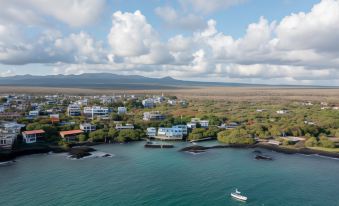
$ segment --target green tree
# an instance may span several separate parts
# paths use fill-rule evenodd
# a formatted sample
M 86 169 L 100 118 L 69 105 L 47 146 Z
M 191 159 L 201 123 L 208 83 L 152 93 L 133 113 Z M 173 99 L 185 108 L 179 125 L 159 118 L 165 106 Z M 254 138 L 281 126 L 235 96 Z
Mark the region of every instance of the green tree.
M 318 142 L 316 138 L 314 137 L 310 137 L 310 138 L 306 140 L 305 145 L 308 147 L 316 147 L 318 144 Z
M 93 132 L 89 133 L 89 135 L 90 139 L 94 142 L 103 142 L 107 136 L 108 135 L 107 132 L 102 129 L 98 129 L 100 130 L 97 130 Z
M 108 137 L 112 140 L 116 138 L 117 136 L 118 138 L 119 132 L 119 131 L 113 128 L 110 128 L 108 132 Z
M 77 137 L 79 138 L 79 142 L 83 142 L 87 140 L 87 139 L 86 135 L 82 134 L 81 134 Z
M 228 130 L 222 131 L 218 133 L 218 141 L 219 141 L 226 144 L 254 144 L 255 142 L 255 141 L 248 132 L 244 129 L 234 129 L 230 131 Z
M 335 143 L 327 138 L 328 137 L 322 136 L 321 136 L 319 140 L 319 146 L 327 148 L 335 148 Z

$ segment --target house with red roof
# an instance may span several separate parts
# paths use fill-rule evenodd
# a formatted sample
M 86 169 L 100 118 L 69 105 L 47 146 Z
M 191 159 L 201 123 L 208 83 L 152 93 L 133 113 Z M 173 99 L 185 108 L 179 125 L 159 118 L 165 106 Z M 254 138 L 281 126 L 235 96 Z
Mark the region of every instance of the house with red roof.
M 29 131 L 26 131 L 22 132 L 23 137 L 23 141 L 26 143 L 31 144 L 29 143 L 34 143 L 38 142 L 43 141 L 45 133 L 45 131 L 43 130 L 33 130 Z
M 70 142 L 78 141 L 78 135 L 82 134 L 84 132 L 81 130 L 70 130 L 68 131 L 62 131 L 61 130 L 60 135 L 65 141 Z

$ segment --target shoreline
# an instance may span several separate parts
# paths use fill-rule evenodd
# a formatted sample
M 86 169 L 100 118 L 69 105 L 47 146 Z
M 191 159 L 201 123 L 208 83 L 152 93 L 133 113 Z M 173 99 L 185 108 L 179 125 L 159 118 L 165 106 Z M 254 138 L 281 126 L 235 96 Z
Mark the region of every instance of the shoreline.
M 258 143 L 251 145 L 238 144 L 228 145 L 222 145 L 206 146 L 194 145 L 185 147 L 179 150 L 179 151 L 183 152 L 187 152 L 200 153 L 207 150 L 212 149 L 234 148 L 243 149 L 248 149 L 259 148 L 274 151 L 280 153 L 293 155 L 294 154 L 312 155 L 316 155 L 338 159 L 339 159 L 339 153 L 335 153 L 317 150 L 306 148 L 285 148 L 274 145 L 271 145 L 263 143 Z M 76 149 L 80 147 L 89 148 L 96 145 L 106 144 L 108 143 L 82 143 L 80 144 L 75 144 L 71 146 L 73 147 L 68 148 L 64 148 L 59 146 L 41 145 L 35 145 L 31 147 L 27 148 L 21 148 L 16 150 L 10 151 L 4 151 L 0 152 L 0 162 L 6 162 L 14 160 L 19 157 L 35 154 L 43 154 L 51 152 L 56 153 L 69 153 Z
M 316 155 L 338 159 L 339 159 L 339 153 L 334 153 L 323 151 L 315 150 L 307 148 L 299 148 L 301 149 L 293 148 L 285 148 L 273 145 L 265 144 L 261 143 L 257 143 L 253 145 L 234 144 L 232 145 L 225 145 L 205 146 L 199 146 L 197 145 L 185 147 L 179 150 L 180 151 L 195 152 L 199 152 L 211 149 L 232 148 L 244 149 L 259 148 L 274 151 L 280 153 L 293 155 L 294 154 L 315 155 Z

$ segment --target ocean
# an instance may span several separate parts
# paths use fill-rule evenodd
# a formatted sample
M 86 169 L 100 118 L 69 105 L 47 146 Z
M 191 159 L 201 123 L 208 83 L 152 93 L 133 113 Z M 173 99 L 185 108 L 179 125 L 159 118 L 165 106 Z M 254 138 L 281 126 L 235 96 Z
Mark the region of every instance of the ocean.
M 199 154 L 193 154 L 177 151 L 190 143 L 176 142 L 173 149 L 152 149 L 143 147 L 144 141 L 126 144 L 102 145 L 94 146 L 98 151 L 110 153 L 114 157 L 98 158 L 87 158 L 79 160 L 68 159 L 66 154 L 41 154 L 22 157 L 13 165 L 0 168 L 0 206 L 7 206 L 100 206 L 107 206 L 111 205 L 126 206 L 148 205 L 153 206 L 185 206 L 189 205 L 200 206 L 211 206 L 215 205 L 234 206 L 339 206 L 339 160 L 316 156 L 294 155 L 282 154 L 265 150 L 261 150 L 265 154 L 273 157 L 274 161 L 255 160 L 254 149 L 215 149 Z M 236 188 L 249 198 L 247 202 L 240 202 L 231 198 L 230 194 Z M 203 144 L 217 144 L 212 142 Z

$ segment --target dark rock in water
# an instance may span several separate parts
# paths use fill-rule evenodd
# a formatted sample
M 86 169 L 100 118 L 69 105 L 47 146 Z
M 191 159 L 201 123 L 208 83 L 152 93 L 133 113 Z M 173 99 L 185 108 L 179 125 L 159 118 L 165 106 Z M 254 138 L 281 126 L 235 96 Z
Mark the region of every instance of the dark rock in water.
M 194 150 L 192 151 L 187 151 L 187 152 L 195 154 L 203 153 L 207 151 L 205 150 Z
M 272 160 L 274 159 L 268 156 L 260 155 L 256 155 L 255 159 L 258 160 Z
M 263 153 L 259 150 L 254 150 L 253 153 L 257 154 L 261 154 Z
M 73 158 L 78 159 L 88 156 L 92 155 L 91 154 L 90 152 L 96 151 L 95 149 L 88 147 L 74 147 L 76 148 L 71 148 L 69 151 L 70 157 Z
M 112 157 L 112 155 L 110 154 L 105 154 L 101 157 Z
M 193 152 L 198 151 L 202 152 L 200 151 L 204 151 L 210 148 L 208 147 L 201 146 L 197 145 L 192 146 L 186 147 L 180 150 L 180 151 Z
M 144 147 L 147 148 L 172 148 L 175 146 L 171 144 L 164 144 L 150 143 L 149 142 L 145 144 Z

